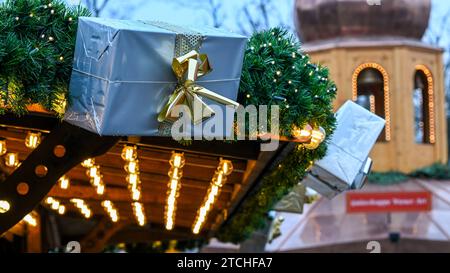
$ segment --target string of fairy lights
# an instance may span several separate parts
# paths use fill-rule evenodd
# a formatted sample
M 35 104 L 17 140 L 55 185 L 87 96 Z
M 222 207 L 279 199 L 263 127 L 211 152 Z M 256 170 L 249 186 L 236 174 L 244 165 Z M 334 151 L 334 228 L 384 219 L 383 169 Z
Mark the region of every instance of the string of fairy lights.
M 133 201 L 132 206 L 133 212 L 137 221 L 138 225 L 142 226 L 146 225 L 147 221 L 146 219 L 144 205 L 140 202 L 142 197 L 141 190 L 142 190 L 141 185 L 137 147 L 134 145 L 124 145 L 121 155 L 122 158 L 125 162 L 124 168 L 127 173 L 126 181 L 127 181 L 132 201 Z
M 180 181 L 182 176 L 182 169 L 185 163 L 184 155 L 181 153 L 177 153 L 173 152 L 171 158 L 169 162 L 171 167 L 168 173 L 169 178 L 168 189 L 169 187 L 168 194 L 165 210 L 165 214 L 166 228 L 168 230 L 172 230 L 174 226 L 175 220 L 176 208 L 176 204 L 180 189 L 181 185 Z
M 144 226 L 148 223 L 142 196 L 142 189 L 137 146 L 127 144 L 122 149 L 121 156 L 124 162 L 124 169 L 126 173 L 126 179 L 131 201 L 131 205 L 136 222 L 140 226 Z M 230 160 L 220 159 L 205 196 L 193 220 L 192 230 L 193 234 L 199 234 L 204 227 L 207 219 L 219 197 L 221 189 L 226 182 L 228 176 L 233 172 L 233 165 Z M 176 221 L 177 201 L 181 193 L 181 187 L 183 175 L 183 168 L 186 163 L 185 154 L 173 151 L 169 163 L 167 190 L 167 195 L 164 213 L 165 228 L 173 231 Z M 72 206 L 83 216 L 87 219 L 93 217 L 93 210 L 86 200 L 79 198 L 72 198 L 67 203 L 54 197 L 47 197 L 44 202 L 45 206 L 61 215 L 66 213 L 68 204 Z M 294 130 L 294 137 L 310 142 L 304 144 L 306 148 L 314 149 L 325 139 L 325 133 L 322 128 L 307 124 L 303 128 Z M 97 194 L 101 196 L 105 194 L 106 189 L 100 167 L 93 158 L 88 158 L 82 162 L 81 166 L 85 168 L 91 185 L 95 188 Z M 4 156 L 6 165 L 10 167 L 17 167 L 20 163 L 17 153 L 8 153 L 5 139 L 0 141 L 0 155 Z M 120 219 L 118 207 L 106 197 L 100 204 L 112 222 L 118 222 Z M 41 133 L 29 132 L 26 137 L 25 144 L 28 148 L 33 149 L 37 147 L 41 141 Z M 69 189 L 71 183 L 68 175 L 62 175 L 58 182 L 57 186 L 63 190 Z M 10 203 L 0 200 L 0 213 L 10 210 Z M 32 216 L 28 215 L 22 220 L 27 223 L 34 223 Z
M 100 166 L 95 164 L 95 160 L 91 158 L 85 160 L 80 164 L 87 169 L 86 173 L 90 180 L 91 185 L 96 189 L 96 193 L 99 195 L 103 195 L 105 191 L 105 185 L 103 180 L 103 176 L 100 170 Z
M 352 100 L 357 102 L 358 96 L 358 77 L 362 71 L 368 68 L 374 69 L 378 71 L 382 74 L 383 81 L 384 103 L 384 116 L 386 124 L 385 125 L 385 141 L 391 141 L 391 125 L 390 102 L 389 76 L 387 72 L 384 67 L 376 63 L 364 63 L 357 67 L 353 73 L 352 82 Z
M 124 168 L 127 174 L 126 180 L 128 184 L 133 212 L 138 225 L 145 226 L 147 222 L 144 204 L 142 202 L 141 184 L 138 155 L 136 145 L 124 145 L 121 156 L 125 163 Z M 168 172 L 169 180 L 167 186 L 168 189 L 164 216 L 166 229 L 171 230 L 174 228 L 177 208 L 177 200 L 180 194 L 182 174 L 182 170 L 186 161 L 183 153 L 173 152 L 169 161 L 170 168 Z M 226 177 L 232 172 L 233 168 L 231 161 L 221 159 L 216 171 L 212 179 L 203 203 L 199 209 L 192 230 L 193 233 L 198 234 L 203 226 L 207 217 L 218 197 L 221 188 L 226 181 Z M 71 198 L 67 204 L 55 197 L 47 197 L 44 202 L 45 206 L 63 216 L 67 210 L 66 205 L 71 204 L 82 215 L 87 219 L 93 217 L 93 211 L 86 201 L 80 198 Z M 91 185 L 95 188 L 98 195 L 103 195 L 105 192 L 105 186 L 100 168 L 96 163 L 94 158 L 89 158 L 80 163 L 86 170 L 86 174 L 89 178 Z M 20 164 L 18 153 L 8 152 L 6 140 L 0 139 L 0 156 L 4 156 L 6 166 L 16 168 Z M 118 222 L 120 218 L 118 209 L 111 200 L 105 200 L 100 203 L 105 212 L 113 222 Z M 37 132 L 28 132 L 24 142 L 27 148 L 34 149 L 41 143 L 41 133 Z M 63 190 L 69 189 L 71 181 L 67 175 L 62 175 L 58 181 L 58 187 Z M 37 222 L 36 216 L 31 213 L 24 217 L 23 222 L 35 226 Z M 0 213 L 4 213 L 10 209 L 10 203 L 4 200 L 0 200 Z M 314 138 L 314 129 L 307 127 L 310 138 Z M 300 134 L 306 134 L 302 130 Z
M 231 174 L 233 170 L 233 166 L 231 161 L 221 159 L 216 171 L 213 177 L 202 205 L 199 209 L 193 226 L 191 231 L 195 234 L 199 234 L 201 229 L 203 226 L 211 209 L 216 201 L 220 193 L 220 190 L 226 181 L 227 177 Z

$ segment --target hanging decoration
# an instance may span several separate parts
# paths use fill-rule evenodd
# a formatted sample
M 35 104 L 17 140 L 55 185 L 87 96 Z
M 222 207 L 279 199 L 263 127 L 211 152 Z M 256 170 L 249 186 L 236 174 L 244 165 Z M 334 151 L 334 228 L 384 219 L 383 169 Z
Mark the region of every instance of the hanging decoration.
M 193 123 L 197 124 L 215 114 L 214 110 L 205 103 L 202 99 L 202 97 L 207 98 L 218 103 L 236 108 L 240 105 L 231 99 L 230 99 L 205 88 L 196 83 L 197 79 L 208 74 L 212 69 L 208 60 L 207 54 L 199 54 L 196 50 L 192 50 L 184 55 L 173 59 L 172 66 L 173 71 L 179 83 L 171 95 L 168 101 L 158 116 L 158 122 L 169 121 L 173 121 L 173 111 L 177 105 L 186 105 L 190 111 L 190 116 Z M 200 113 L 197 118 L 195 112 Z M 198 109 L 194 109 L 197 105 Z
M 208 189 L 207 194 L 203 203 L 199 210 L 198 210 L 196 219 L 193 226 L 192 231 L 195 234 L 199 234 L 200 231 L 206 219 L 209 212 L 212 208 L 218 197 L 220 193 L 220 189 L 226 181 L 226 177 L 232 173 L 233 169 L 232 162 L 228 160 L 221 159 L 218 167 L 213 177 L 209 188 Z
M 182 176 L 182 169 L 185 163 L 184 154 L 182 153 L 177 153 L 173 152 L 171 158 L 169 162 L 171 167 L 168 173 L 169 178 L 167 203 L 165 208 L 165 212 L 166 230 L 172 230 L 175 222 L 176 206 L 178 196 L 181 185 L 180 181 Z

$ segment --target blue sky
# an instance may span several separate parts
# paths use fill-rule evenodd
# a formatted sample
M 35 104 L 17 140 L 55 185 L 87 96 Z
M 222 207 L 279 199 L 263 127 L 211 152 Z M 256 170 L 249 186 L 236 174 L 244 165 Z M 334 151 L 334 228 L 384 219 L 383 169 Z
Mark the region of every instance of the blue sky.
M 109 0 L 107 7 L 101 15 L 101 17 L 106 17 L 126 19 L 159 20 L 177 24 L 188 25 L 212 25 L 212 21 L 207 8 L 209 0 Z M 222 3 L 221 16 L 226 16 L 222 27 L 229 30 L 239 32 L 239 22 L 242 21 L 242 6 L 246 3 L 252 2 L 252 0 L 214 0 L 213 1 Z M 293 28 L 293 22 L 292 15 L 294 0 L 271 0 L 274 4 L 272 10 L 268 12 L 270 17 L 269 24 L 270 27 L 276 26 L 281 23 L 289 27 Z M 430 20 L 430 28 L 436 30 L 442 27 L 438 24 L 446 14 L 450 14 L 450 1 L 446 0 L 432 0 L 432 12 Z M 448 34 L 441 43 L 450 43 L 450 25 L 446 25 Z M 93 0 L 64 0 L 71 4 L 77 4 Z M 383 1 L 401 1 L 399 0 L 380 0 Z M 97 0 L 100 4 L 105 0 Z M 5 1 L 0 0 L 0 3 Z
M 211 25 L 213 23 L 208 11 L 208 4 L 209 0 L 130 0 L 126 1 L 122 0 L 109 0 L 109 4 L 101 15 L 103 17 L 111 17 L 125 19 L 159 20 L 177 24 L 190 25 Z M 240 32 L 239 22 L 246 22 L 243 20 L 242 5 L 253 0 L 214 0 L 214 2 L 220 2 L 222 6 L 220 15 L 225 17 L 222 28 L 233 31 Z M 269 12 L 269 24 L 271 27 L 281 24 L 287 25 L 293 29 L 293 22 L 292 15 L 294 0 L 272 0 L 275 4 Z M 440 24 L 442 17 L 450 12 L 450 1 L 446 0 L 432 0 L 432 13 L 430 21 L 431 30 L 437 30 L 441 28 Z M 450 25 L 446 35 L 442 41 L 442 45 L 450 43 Z M 87 0 L 65 0 L 71 3 L 79 3 Z M 381 0 L 384 1 L 400 1 L 398 0 Z M 104 0 L 97 0 L 101 3 Z M 430 33 L 425 37 L 430 37 Z

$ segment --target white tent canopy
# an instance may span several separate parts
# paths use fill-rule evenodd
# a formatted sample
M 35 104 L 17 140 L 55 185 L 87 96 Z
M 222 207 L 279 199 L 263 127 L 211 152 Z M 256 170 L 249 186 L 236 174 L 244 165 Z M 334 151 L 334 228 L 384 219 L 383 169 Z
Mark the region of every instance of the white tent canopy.
M 282 213 L 277 214 L 285 218 L 281 228 L 282 235 L 266 245 L 266 251 L 273 252 L 282 252 L 316 248 L 326 246 L 356 242 L 387 239 L 390 233 L 395 232 L 400 233 L 401 237 L 406 239 L 450 242 L 450 182 L 436 181 L 427 181 L 415 179 L 408 182 L 390 186 L 366 185 L 362 192 L 384 192 L 409 191 L 413 192 L 422 191 L 428 191 L 432 193 L 432 210 L 427 212 L 403 212 L 381 213 L 354 213 L 350 214 L 346 212 L 346 194 L 342 194 L 331 200 L 322 198 L 310 205 L 305 205 L 304 213 L 300 215 L 296 214 Z

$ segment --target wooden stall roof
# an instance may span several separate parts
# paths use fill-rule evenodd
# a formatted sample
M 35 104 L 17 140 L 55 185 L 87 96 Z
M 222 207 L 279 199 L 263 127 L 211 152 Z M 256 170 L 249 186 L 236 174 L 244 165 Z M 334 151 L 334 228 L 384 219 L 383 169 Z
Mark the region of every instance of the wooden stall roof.
M 239 141 L 230 143 L 221 141 L 194 141 L 192 145 L 184 146 L 169 138 L 161 137 L 143 137 L 139 138 L 124 138 L 105 154 L 94 159 L 100 168 L 106 188 L 104 195 L 98 195 L 95 189 L 90 183 L 86 173 L 87 169 L 79 165 L 69 171 L 66 175 L 70 180 L 70 186 L 67 190 L 61 189 L 57 183 L 47 195 L 60 200 L 66 207 L 67 212 L 63 216 L 55 214 L 58 219 L 61 235 L 66 233 L 72 237 L 79 236 L 80 240 L 89 240 L 98 229 L 103 232 L 103 243 L 107 243 L 111 237 L 113 242 L 139 242 L 178 239 L 189 239 L 212 236 L 225 219 L 242 203 L 251 188 L 256 186 L 261 176 L 269 170 L 274 160 L 284 155 L 283 149 L 287 149 L 288 144 L 283 142 L 278 151 L 268 152 L 260 152 L 260 143 L 253 141 Z M 53 116 L 40 113 L 33 113 L 19 118 L 8 114 L 0 116 L 0 137 L 6 139 L 8 152 L 18 152 L 20 161 L 25 160 L 31 151 L 23 142 L 29 130 L 38 130 L 43 132 L 43 137 L 60 121 Z M 148 224 L 142 228 L 137 226 L 131 204 L 132 200 L 127 185 L 124 161 L 121 156 L 123 146 L 130 143 L 137 144 L 142 194 L 141 203 L 143 203 Z M 193 235 L 191 230 L 198 210 L 203 202 L 212 178 L 221 158 L 231 160 L 233 165 L 233 171 L 229 176 L 203 227 L 200 236 Z M 164 209 L 167 201 L 169 161 L 172 151 L 184 152 L 185 160 L 176 211 L 175 228 L 170 231 L 165 230 Z M 119 224 L 106 224 L 110 218 L 101 205 L 102 200 L 111 200 L 117 209 L 120 219 Z M 93 215 L 87 222 L 70 201 L 73 198 L 82 198 L 92 210 Z M 0 166 L 3 172 L 12 173 L 13 169 L 6 167 L 1 159 Z M 88 232 L 81 226 L 90 221 Z M 43 200 L 42 207 L 49 209 Z

